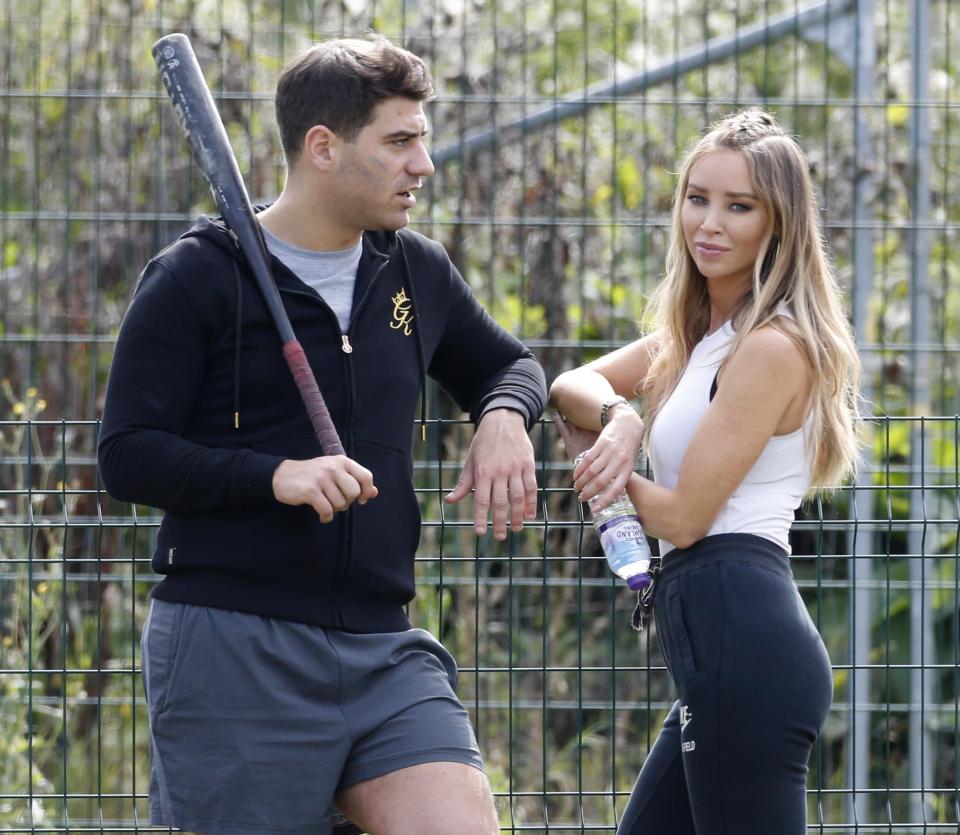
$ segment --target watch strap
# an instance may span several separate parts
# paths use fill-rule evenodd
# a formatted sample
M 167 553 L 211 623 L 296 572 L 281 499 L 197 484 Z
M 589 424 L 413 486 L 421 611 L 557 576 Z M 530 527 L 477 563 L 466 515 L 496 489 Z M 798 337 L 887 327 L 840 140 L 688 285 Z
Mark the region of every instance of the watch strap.
M 629 401 L 624 397 L 618 396 L 605 401 L 601 405 L 601 410 L 600 417 L 601 427 L 606 427 L 610 419 L 610 411 L 616 406 L 622 404 L 629 404 Z

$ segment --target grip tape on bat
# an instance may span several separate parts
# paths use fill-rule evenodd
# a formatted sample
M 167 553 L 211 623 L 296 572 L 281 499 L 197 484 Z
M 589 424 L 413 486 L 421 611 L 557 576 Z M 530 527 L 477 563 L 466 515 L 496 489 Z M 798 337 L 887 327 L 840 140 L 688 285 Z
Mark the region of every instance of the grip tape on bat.
M 298 341 L 293 340 L 284 344 L 283 352 L 306 407 L 310 420 L 325 455 L 344 455 L 345 453 L 304 352 Z

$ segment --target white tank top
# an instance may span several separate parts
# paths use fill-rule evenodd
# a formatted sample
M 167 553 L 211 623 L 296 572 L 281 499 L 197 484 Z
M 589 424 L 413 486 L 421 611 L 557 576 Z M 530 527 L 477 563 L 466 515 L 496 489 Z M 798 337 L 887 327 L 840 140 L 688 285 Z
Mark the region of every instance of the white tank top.
M 772 437 L 751 469 L 720 511 L 708 534 L 733 533 L 755 534 L 775 542 L 790 553 L 788 534 L 797 508 L 810 487 L 812 469 L 806 435 L 807 424 L 792 433 Z M 694 348 L 682 377 L 657 414 L 649 437 L 649 456 L 655 481 L 671 489 L 677 485 L 682 459 L 710 403 L 710 391 L 721 362 L 729 352 L 735 332 L 729 322 L 715 332 L 704 337 Z M 660 539 L 661 556 L 674 548 L 673 544 Z

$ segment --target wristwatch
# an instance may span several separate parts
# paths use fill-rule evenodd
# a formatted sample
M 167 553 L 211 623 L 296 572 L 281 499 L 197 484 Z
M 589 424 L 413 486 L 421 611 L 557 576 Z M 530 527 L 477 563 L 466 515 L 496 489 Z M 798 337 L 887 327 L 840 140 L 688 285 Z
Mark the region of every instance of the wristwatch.
M 601 410 L 600 417 L 601 427 L 605 427 L 609 423 L 611 410 L 616 406 L 622 404 L 629 405 L 629 401 L 625 398 L 621 396 L 618 396 L 605 401 L 601 405 Z

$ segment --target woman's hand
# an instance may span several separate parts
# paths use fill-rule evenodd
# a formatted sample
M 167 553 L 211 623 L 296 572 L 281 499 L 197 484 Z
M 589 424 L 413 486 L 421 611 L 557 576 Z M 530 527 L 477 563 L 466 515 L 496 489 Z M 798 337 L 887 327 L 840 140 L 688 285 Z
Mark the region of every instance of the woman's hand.
M 634 469 L 643 434 L 643 422 L 632 408 L 621 407 L 612 411 L 611 420 L 599 435 L 564 423 L 560 431 L 571 458 L 581 451 L 585 451 L 584 457 L 574 472 L 574 485 L 583 501 L 590 501 L 591 507 L 598 510 L 605 507 L 622 494 Z M 571 454 L 571 446 L 577 450 Z
M 564 443 L 566 453 L 572 462 L 581 453 L 589 450 L 594 444 L 600 434 L 592 430 L 585 429 L 567 421 L 562 415 L 558 415 L 555 425 Z

